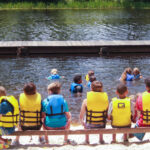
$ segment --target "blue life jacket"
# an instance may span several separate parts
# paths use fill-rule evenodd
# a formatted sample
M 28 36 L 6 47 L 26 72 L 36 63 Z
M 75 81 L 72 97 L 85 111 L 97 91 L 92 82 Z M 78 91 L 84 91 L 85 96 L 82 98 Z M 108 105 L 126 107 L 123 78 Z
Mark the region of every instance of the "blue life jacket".
M 140 74 L 136 75 L 134 75 L 134 79 L 140 79 Z
M 81 94 L 83 91 L 83 86 L 80 84 L 76 83 L 72 83 L 70 89 L 71 92 L 74 93 L 80 92 Z
M 91 82 L 89 81 L 87 86 L 90 88 L 91 86 Z
M 60 79 L 60 76 L 57 74 L 53 75 L 51 75 L 51 79 Z
M 126 76 L 126 81 L 132 81 L 134 79 L 134 75 L 128 74 Z
M 65 111 L 65 104 L 63 96 L 61 95 L 55 94 L 57 95 L 53 94 L 55 95 L 50 95 L 48 98 L 48 102 L 46 110 L 46 116 L 53 116 L 60 115 L 64 115 Z

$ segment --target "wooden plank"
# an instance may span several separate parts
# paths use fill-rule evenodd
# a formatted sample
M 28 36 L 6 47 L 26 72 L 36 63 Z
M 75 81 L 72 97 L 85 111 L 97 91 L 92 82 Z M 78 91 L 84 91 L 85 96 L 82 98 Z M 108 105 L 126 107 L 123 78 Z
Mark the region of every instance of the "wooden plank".
M 30 131 L 32 130 L 28 131 L 17 131 L 10 135 L 6 135 L 9 136 L 14 136 L 19 135 L 24 136 L 39 135 L 46 135 L 44 134 L 51 135 L 63 135 L 67 134 L 71 135 L 90 134 L 106 134 L 121 133 L 141 133 L 150 132 L 150 128 L 145 128 L 146 127 L 142 128 L 124 128 L 108 129 L 89 129 L 83 130 L 85 129 L 79 130 L 52 130 L 36 131 L 37 130 Z

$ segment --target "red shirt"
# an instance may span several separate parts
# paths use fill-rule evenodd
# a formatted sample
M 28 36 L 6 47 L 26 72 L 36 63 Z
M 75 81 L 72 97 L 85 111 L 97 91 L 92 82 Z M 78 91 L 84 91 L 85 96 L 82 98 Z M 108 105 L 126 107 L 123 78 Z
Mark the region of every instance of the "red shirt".
M 143 112 L 143 106 L 142 99 L 142 95 L 141 95 L 139 96 L 138 97 L 136 103 L 136 108 L 139 112 L 140 110 L 140 117 L 137 122 L 139 127 L 143 127 L 150 126 L 150 125 L 147 125 L 143 123 L 143 116 L 141 112 L 142 110 Z

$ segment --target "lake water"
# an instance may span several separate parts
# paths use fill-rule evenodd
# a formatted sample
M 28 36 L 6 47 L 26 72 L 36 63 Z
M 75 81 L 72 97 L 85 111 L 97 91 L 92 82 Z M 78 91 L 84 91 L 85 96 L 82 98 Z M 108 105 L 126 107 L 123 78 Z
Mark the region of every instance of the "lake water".
M 150 10 L 115 10 L 109 9 L 111 10 L 24 10 L 0 11 L 0 41 L 43 41 L 47 40 L 50 41 L 54 41 L 61 40 L 59 41 L 76 40 L 150 40 Z
M 61 93 L 63 94 L 69 105 L 69 108 L 72 114 L 73 119 L 73 123 L 79 123 L 79 115 L 80 109 L 82 102 L 86 97 L 86 93 L 89 89 L 86 86 L 86 82 L 84 78 L 88 71 L 88 70 L 93 69 L 95 73 L 96 78 L 102 82 L 104 87 L 104 91 L 108 93 L 109 100 L 116 95 L 115 94 L 116 87 L 119 82 L 119 79 L 121 74 L 125 68 L 130 66 L 132 68 L 137 67 L 140 69 L 143 76 L 144 77 L 150 76 L 149 65 L 150 67 L 150 55 L 142 55 L 136 56 L 138 55 L 116 56 L 103 56 L 87 55 L 85 56 L 58 56 L 29 58 L 0 58 L 0 84 L 7 88 L 8 94 L 12 94 L 17 97 L 22 91 L 24 83 L 31 81 L 35 83 L 37 87 L 37 91 L 42 94 L 43 100 L 47 95 L 47 85 L 52 82 L 47 80 L 46 81 L 45 77 L 49 77 L 51 68 L 57 68 L 60 75 L 65 76 L 65 78 L 60 80 L 62 84 L 62 89 Z M 82 75 L 83 83 L 84 87 L 84 91 L 81 97 L 73 97 L 69 91 L 70 85 L 72 83 L 75 73 L 81 73 Z M 129 95 L 136 94 L 136 93 L 145 91 L 144 78 L 139 81 L 128 82 L 127 85 L 129 89 Z
M 75 40 L 150 40 L 150 10 L 127 10 L 122 10 L 46 10 L 26 10 L 22 11 L 18 10 L 8 11 L 0 11 L 0 41 L 55 41 L 62 40 L 60 41 Z M 7 88 L 8 94 L 14 94 L 17 98 L 22 91 L 24 83 L 32 81 L 36 84 L 38 90 L 42 95 L 43 100 L 47 95 L 47 85 L 51 82 L 44 78 L 48 77 L 52 68 L 57 68 L 60 75 L 65 76 L 65 78 L 59 81 L 62 83 L 62 93 L 69 104 L 69 108 L 72 114 L 73 123 L 79 123 L 79 113 L 82 102 L 86 97 L 86 92 L 89 90 L 86 86 L 86 82 L 84 78 L 88 71 L 92 69 L 95 71 L 96 78 L 102 82 L 104 86 L 104 90 L 109 94 L 109 100 L 115 96 L 115 91 L 121 74 L 126 67 L 132 67 L 130 68 L 138 67 L 144 77 L 150 76 L 149 65 L 150 67 L 150 55 L 143 55 L 131 54 L 133 55 L 103 56 L 94 55 L 60 56 L 39 57 L 11 58 L 0 58 L 0 84 Z M 74 97 L 70 94 L 69 89 L 75 73 L 81 73 L 83 79 L 84 91 L 81 97 Z M 129 95 L 135 94 L 138 92 L 143 92 L 145 88 L 143 79 L 139 81 L 130 82 L 126 83 L 129 89 Z

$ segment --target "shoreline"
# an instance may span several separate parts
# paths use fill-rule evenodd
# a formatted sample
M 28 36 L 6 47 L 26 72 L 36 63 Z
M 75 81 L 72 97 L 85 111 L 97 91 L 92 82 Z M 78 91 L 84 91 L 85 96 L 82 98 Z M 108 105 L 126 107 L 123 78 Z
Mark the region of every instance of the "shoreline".
M 96 10 L 96 9 L 100 10 L 107 9 L 150 9 L 150 2 L 135 2 L 127 0 L 123 1 L 117 1 L 109 0 L 111 1 L 100 0 L 96 0 L 90 1 L 92 0 L 86 1 L 81 1 L 65 0 L 67 1 L 62 0 L 54 2 L 55 1 L 51 2 L 33 1 L 32 0 L 29 2 L 30 1 L 16 2 L 0 2 L 0 10 L 26 10 L 30 9 L 37 10 L 45 10 L 70 9 L 76 10 L 81 9 L 91 9 Z

